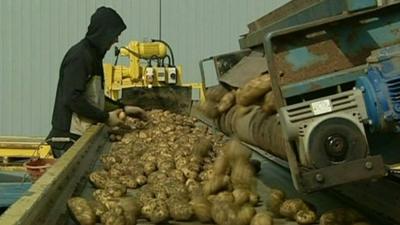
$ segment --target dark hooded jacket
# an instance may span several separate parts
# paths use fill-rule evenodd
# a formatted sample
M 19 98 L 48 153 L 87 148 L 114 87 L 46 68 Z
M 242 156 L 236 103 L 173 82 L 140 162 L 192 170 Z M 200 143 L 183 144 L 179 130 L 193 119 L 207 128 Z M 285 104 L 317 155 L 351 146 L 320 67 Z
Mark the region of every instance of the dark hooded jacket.
M 97 122 L 105 122 L 108 118 L 108 113 L 90 104 L 85 97 L 86 86 L 92 75 L 99 75 L 104 79 L 102 61 L 106 52 L 120 34 L 126 27 L 122 19 L 113 9 L 105 7 L 99 7 L 91 18 L 85 38 L 70 48 L 64 57 L 61 64 L 52 120 L 52 129 L 48 137 L 74 137 L 76 140 L 76 135 L 69 133 L 73 111 L 79 115 Z

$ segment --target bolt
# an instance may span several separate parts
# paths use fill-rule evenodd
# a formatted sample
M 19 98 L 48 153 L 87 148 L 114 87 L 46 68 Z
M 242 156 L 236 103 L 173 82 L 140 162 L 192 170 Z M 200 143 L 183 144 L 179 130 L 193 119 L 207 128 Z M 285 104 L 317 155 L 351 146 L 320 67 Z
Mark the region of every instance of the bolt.
M 371 170 L 373 167 L 373 163 L 369 161 L 368 160 L 365 164 L 365 168 L 369 170 Z
M 320 183 L 324 182 L 324 176 L 322 174 L 318 173 L 315 175 L 315 177 L 316 181 Z
M 359 89 L 363 92 L 365 92 L 365 87 L 363 86 L 362 85 Z
M 368 122 L 369 125 L 372 125 L 373 124 L 372 120 L 369 119 Z

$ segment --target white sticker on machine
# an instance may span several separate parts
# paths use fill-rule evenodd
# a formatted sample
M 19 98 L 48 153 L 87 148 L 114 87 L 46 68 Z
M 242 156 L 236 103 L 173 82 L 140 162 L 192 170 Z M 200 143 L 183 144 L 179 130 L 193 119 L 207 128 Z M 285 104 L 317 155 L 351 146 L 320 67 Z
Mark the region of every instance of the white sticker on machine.
M 331 101 L 328 99 L 320 101 L 312 103 L 311 102 L 311 107 L 314 115 L 319 115 L 333 111 L 332 110 L 332 108 Z

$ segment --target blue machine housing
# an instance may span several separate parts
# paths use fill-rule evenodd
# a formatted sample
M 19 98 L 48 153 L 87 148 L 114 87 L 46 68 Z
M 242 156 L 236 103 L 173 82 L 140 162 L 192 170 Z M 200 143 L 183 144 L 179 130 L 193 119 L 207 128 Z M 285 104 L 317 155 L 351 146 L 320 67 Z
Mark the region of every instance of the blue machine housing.
M 366 76 L 359 77 L 356 82 L 356 86 L 364 92 L 364 97 L 370 122 L 371 132 L 400 132 L 400 46 L 398 45 L 380 49 L 373 51 L 371 55 L 368 59 L 369 66 L 368 67 Z

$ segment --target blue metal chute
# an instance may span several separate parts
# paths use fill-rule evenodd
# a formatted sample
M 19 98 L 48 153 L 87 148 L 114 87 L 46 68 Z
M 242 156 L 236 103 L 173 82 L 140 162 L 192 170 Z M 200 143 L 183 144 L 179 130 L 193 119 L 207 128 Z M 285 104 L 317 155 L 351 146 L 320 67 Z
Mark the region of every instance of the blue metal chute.
M 25 173 L 11 172 L 0 172 L 0 208 L 4 207 L 8 207 L 18 200 L 31 186 L 32 184 L 29 180 L 25 179 Z

